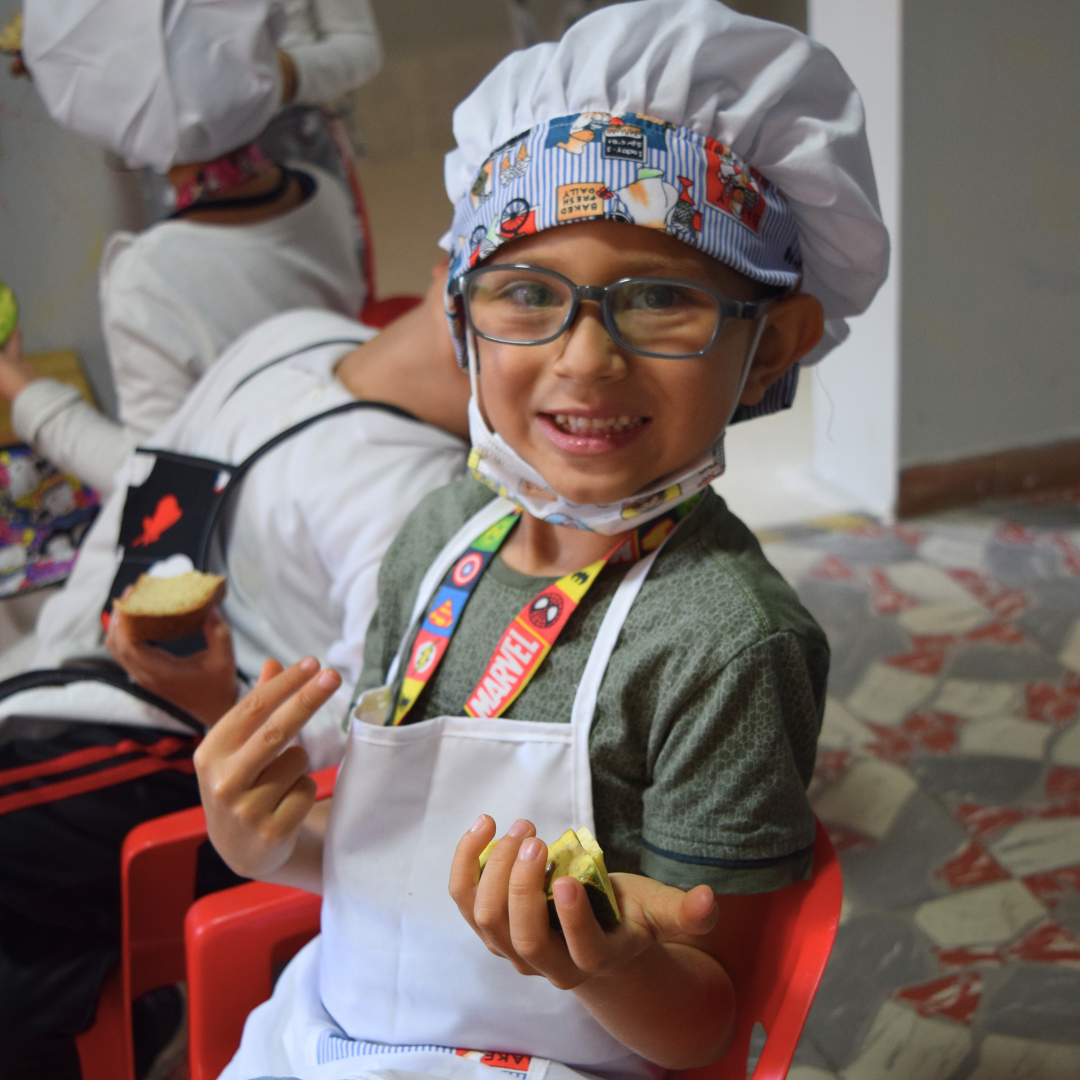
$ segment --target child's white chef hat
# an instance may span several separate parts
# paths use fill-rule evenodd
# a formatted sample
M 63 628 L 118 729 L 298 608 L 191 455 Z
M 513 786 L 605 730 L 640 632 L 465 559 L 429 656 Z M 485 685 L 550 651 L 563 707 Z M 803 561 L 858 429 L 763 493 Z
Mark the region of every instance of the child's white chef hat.
M 859 94 L 832 52 L 787 26 L 744 16 L 713 0 L 641 0 L 604 7 L 575 23 L 558 43 L 545 43 L 507 56 L 455 110 L 453 125 L 458 147 L 446 157 L 445 180 L 456 218 L 443 243 L 451 251 L 451 275 L 462 273 L 507 240 L 558 225 L 605 216 L 663 229 L 765 284 L 800 287 L 822 302 L 827 319 L 825 339 L 803 363 L 816 361 L 848 335 L 844 317 L 864 312 L 888 273 L 889 239 L 881 218 Z M 761 411 L 787 405 L 777 400 Z
M 50 114 L 60 125 L 117 153 L 132 167 L 149 165 L 163 172 L 174 164 L 211 161 L 252 141 L 261 133 L 281 103 L 282 83 L 276 42 L 285 25 L 276 0 L 25 0 L 23 56 Z

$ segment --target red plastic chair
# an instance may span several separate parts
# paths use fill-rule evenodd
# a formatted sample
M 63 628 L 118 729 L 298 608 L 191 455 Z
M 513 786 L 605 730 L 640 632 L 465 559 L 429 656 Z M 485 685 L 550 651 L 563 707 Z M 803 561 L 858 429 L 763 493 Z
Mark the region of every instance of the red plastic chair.
M 392 322 L 420 304 L 423 298 L 419 296 L 402 294 L 393 296 L 380 300 L 372 300 L 364 308 L 360 316 L 360 321 L 375 329 L 383 329 Z
M 200 806 L 137 825 L 126 837 L 121 858 L 122 931 L 120 964 L 102 988 L 93 1026 L 77 1038 L 77 1046 L 84 1080 L 135 1080 L 131 1003 L 145 992 L 181 981 L 186 977 L 184 916 L 194 901 L 197 852 L 207 837 L 205 818 Z M 334 767 L 315 774 L 320 799 L 331 795 L 338 768 Z
M 841 869 L 831 842 L 819 822 L 816 831 L 813 879 L 773 893 L 731 899 L 724 916 L 732 923 L 731 948 L 723 960 L 735 986 L 738 1003 L 736 1030 L 731 1049 L 718 1064 L 671 1075 L 679 1080 L 745 1080 L 751 1036 L 756 1022 L 769 1034 L 751 1080 L 784 1080 L 830 954 L 838 925 L 842 895 Z M 188 960 L 190 1080 L 214 1080 L 236 1052 L 247 1012 L 270 997 L 274 971 L 319 931 L 320 898 L 298 890 L 258 884 L 248 884 L 201 899 L 188 910 L 186 921 Z

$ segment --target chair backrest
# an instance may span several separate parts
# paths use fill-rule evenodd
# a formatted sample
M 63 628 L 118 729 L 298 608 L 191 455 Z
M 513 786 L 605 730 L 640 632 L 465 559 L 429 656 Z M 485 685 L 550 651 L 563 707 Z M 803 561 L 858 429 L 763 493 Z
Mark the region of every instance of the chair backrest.
M 842 897 L 842 881 L 838 858 L 820 821 L 816 826 L 812 879 L 772 893 L 733 898 L 734 903 L 725 907 L 725 916 L 732 924 L 729 948 L 722 959 L 735 988 L 737 1007 L 736 1030 L 730 1050 L 718 1064 L 677 1074 L 681 1080 L 745 1080 L 751 1039 L 755 1025 L 761 1023 L 768 1037 L 751 1080 L 784 1080 L 831 951 L 839 922 Z
M 184 918 L 195 897 L 197 852 L 208 836 L 202 807 L 195 807 L 145 822 L 132 830 L 125 839 L 121 857 L 122 927 L 120 966 L 103 985 L 94 1025 L 76 1041 L 84 1080 L 134 1080 L 134 1059 L 130 1004 L 147 991 L 184 980 L 186 972 Z M 331 795 L 338 770 L 334 767 L 314 774 L 318 799 Z

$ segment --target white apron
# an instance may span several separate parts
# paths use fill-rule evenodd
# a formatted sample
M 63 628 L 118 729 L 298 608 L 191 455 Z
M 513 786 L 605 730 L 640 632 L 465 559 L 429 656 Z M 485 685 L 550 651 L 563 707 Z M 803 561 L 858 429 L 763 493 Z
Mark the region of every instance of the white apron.
M 354 717 L 345 759 L 335 790 L 323 869 L 322 934 L 294 958 L 269 1000 L 249 1017 L 240 1050 L 221 1080 L 247 1080 L 272 1074 L 329 1080 L 388 1070 L 429 1073 L 448 1079 L 497 1080 L 490 1063 L 535 1080 L 581 1071 L 620 1077 L 655 1077 L 664 1071 L 632 1053 L 605 1031 L 570 991 L 557 990 L 545 978 L 521 976 L 506 959 L 493 956 L 462 917 L 447 890 L 455 845 L 481 812 L 494 816 L 499 836 L 519 817 L 532 820 L 540 837 L 550 844 L 569 828 L 594 827 L 588 741 L 599 686 L 626 617 L 658 551 L 629 568 L 605 615 L 575 697 L 570 724 L 464 717 L 440 717 L 400 727 L 373 726 Z M 411 623 L 416 624 L 446 572 L 474 538 L 509 512 L 510 504 L 498 499 L 486 505 L 446 546 L 421 583 Z M 462 1051 L 503 1052 L 484 1061 Z M 387 677 L 390 685 L 403 658 L 400 651 Z

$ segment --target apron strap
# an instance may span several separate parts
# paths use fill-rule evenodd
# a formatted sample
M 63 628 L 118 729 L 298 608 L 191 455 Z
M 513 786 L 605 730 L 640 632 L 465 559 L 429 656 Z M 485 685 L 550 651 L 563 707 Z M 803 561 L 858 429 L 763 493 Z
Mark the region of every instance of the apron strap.
M 204 569 L 209 555 L 209 550 L 224 509 L 249 470 L 266 454 L 312 425 L 333 417 L 362 409 L 382 411 L 406 420 L 422 423 L 418 418 L 406 410 L 390 404 L 376 401 L 354 400 L 306 418 L 277 434 L 257 448 L 240 463 L 231 469 L 231 475 L 207 522 L 195 564 L 198 569 Z M 223 540 L 222 549 L 226 546 Z
M 620 583 L 605 613 L 578 685 L 571 711 L 574 744 L 573 757 L 573 796 L 577 820 L 593 821 L 591 770 L 589 759 L 589 737 L 599 691 L 611 657 L 630 611 L 656 559 L 682 523 L 681 520 L 655 551 L 632 565 Z
M 150 705 L 183 724 L 200 736 L 206 731 L 204 725 L 185 710 L 154 693 L 143 688 L 130 680 L 118 666 L 102 664 L 93 666 L 31 670 L 0 681 L 0 701 L 23 691 L 41 688 L 61 687 L 81 682 L 98 682 L 122 691 L 143 702 Z
M 350 344 L 358 346 L 366 343 L 366 339 L 350 338 L 335 338 L 321 340 L 298 348 L 264 363 L 255 368 L 237 382 L 222 401 L 222 406 L 243 386 L 258 375 L 272 367 L 302 353 L 326 346 L 341 344 L 346 345 Z

